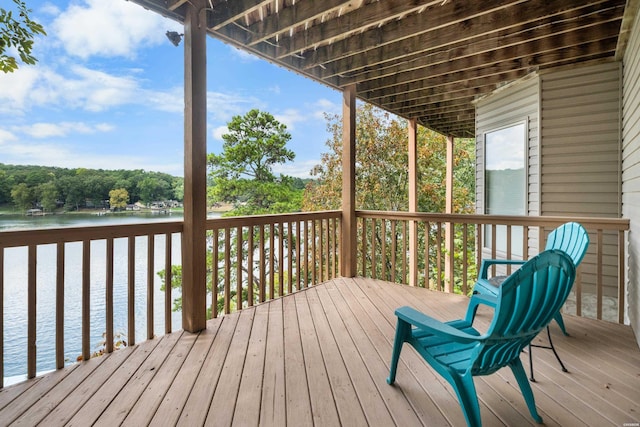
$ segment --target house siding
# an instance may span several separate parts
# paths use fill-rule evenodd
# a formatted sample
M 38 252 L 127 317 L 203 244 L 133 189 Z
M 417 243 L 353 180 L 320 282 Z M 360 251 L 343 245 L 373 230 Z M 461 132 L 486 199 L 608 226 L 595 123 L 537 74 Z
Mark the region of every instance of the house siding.
M 627 259 L 627 288 L 626 296 L 628 303 L 628 319 L 636 335 L 636 339 L 640 345 L 640 267 L 638 261 L 640 257 L 640 96 L 640 14 L 638 14 L 633 25 L 623 62 L 623 96 L 622 109 L 623 113 L 622 126 L 622 211 L 624 217 L 630 219 L 631 230 L 628 236 Z
M 484 167 L 485 163 L 484 150 L 484 136 L 487 132 L 526 121 L 528 125 L 527 158 L 527 184 L 528 188 L 527 201 L 527 215 L 539 215 L 538 147 L 539 123 L 539 113 L 538 109 L 539 89 L 537 77 L 533 76 L 498 92 L 490 97 L 479 101 L 476 108 L 476 212 L 480 214 L 485 213 L 484 198 Z M 531 231 L 528 237 L 528 244 L 530 248 L 537 248 L 538 233 Z
M 621 63 L 614 62 L 540 74 L 541 104 L 541 215 L 554 216 L 592 216 L 618 218 L 622 215 L 621 202 Z M 617 233 L 603 235 L 603 294 L 616 304 L 618 276 L 617 263 Z M 596 235 L 591 235 L 592 244 L 581 266 L 583 290 L 589 293 L 596 293 Z

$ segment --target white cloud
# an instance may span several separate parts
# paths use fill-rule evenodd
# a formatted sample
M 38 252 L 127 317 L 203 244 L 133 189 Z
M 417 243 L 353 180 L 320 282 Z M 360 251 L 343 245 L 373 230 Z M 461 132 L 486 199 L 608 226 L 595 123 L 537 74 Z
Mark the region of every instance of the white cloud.
M 228 133 L 228 128 L 225 124 L 224 126 L 220 126 L 214 129 L 212 133 L 213 136 L 215 140 L 223 141 L 222 135 Z
M 261 60 L 256 55 L 249 53 L 245 51 L 232 46 L 230 46 L 230 49 L 233 55 L 240 59 L 243 62 L 251 62 Z
M 299 110 L 293 109 L 288 109 L 281 113 L 274 114 L 274 118 L 280 122 L 286 125 L 288 130 L 292 130 L 295 129 L 295 124 L 299 122 L 304 122 L 310 118 L 302 114 Z
M 319 100 L 312 104 L 310 108 L 312 109 L 314 118 L 324 120 L 324 113 L 333 114 L 341 114 L 341 106 L 324 98 Z
M 15 141 L 18 139 L 14 134 L 8 131 L 1 129 L 0 130 L 0 145 L 3 145 L 10 142 Z
M 266 104 L 262 101 L 252 96 L 245 96 L 238 94 L 229 94 L 218 92 L 208 92 L 207 99 L 207 106 L 208 112 L 215 121 L 228 123 L 234 115 L 243 115 L 253 108 L 264 109 Z
M 293 163 L 282 165 L 274 165 L 273 170 L 276 175 L 282 174 L 294 177 L 305 178 L 311 178 L 310 172 L 316 165 L 320 164 L 320 160 L 316 159 L 310 159 L 312 160 L 298 161 L 294 161 Z
M 26 126 L 15 127 L 14 130 L 34 138 L 38 138 L 61 137 L 76 133 L 79 134 L 93 134 L 99 132 L 107 132 L 113 130 L 114 126 L 104 123 L 94 125 L 90 125 L 80 122 L 62 122 L 60 123 L 36 123 Z
M 21 143 L 3 145 L 3 162 L 10 164 L 32 164 L 70 168 L 76 168 L 80 167 L 92 169 L 121 169 L 125 164 L 127 169 L 139 169 L 169 173 L 175 175 L 182 175 L 184 171 L 182 162 L 167 163 L 163 161 L 155 163 L 155 159 L 146 156 L 136 157 L 126 153 L 110 155 L 83 152 L 58 144 L 36 144 L 28 142 L 19 142 Z
M 95 55 L 106 57 L 113 57 L 118 56 L 130 58 L 134 58 L 138 49 L 145 46 L 155 45 L 166 42 L 165 33 L 167 29 L 179 28 L 179 25 L 128 1 L 85 0 L 73 3 L 56 18 L 51 25 L 51 34 L 55 34 L 61 44 L 68 54 L 85 59 Z

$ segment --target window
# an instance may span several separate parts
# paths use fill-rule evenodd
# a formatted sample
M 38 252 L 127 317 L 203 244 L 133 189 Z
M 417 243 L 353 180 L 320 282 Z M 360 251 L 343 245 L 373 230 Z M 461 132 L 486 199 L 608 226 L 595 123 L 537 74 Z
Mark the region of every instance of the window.
M 527 131 L 526 121 L 518 124 L 491 131 L 485 134 L 485 214 L 504 215 L 527 215 L 527 197 L 526 152 Z M 522 227 L 511 227 L 512 254 L 522 256 L 523 236 Z M 496 230 L 496 250 L 505 252 L 507 247 L 506 232 L 506 226 L 498 226 Z M 489 236 L 490 229 L 488 225 L 484 235 Z M 491 242 L 485 239 L 487 247 L 491 247 Z

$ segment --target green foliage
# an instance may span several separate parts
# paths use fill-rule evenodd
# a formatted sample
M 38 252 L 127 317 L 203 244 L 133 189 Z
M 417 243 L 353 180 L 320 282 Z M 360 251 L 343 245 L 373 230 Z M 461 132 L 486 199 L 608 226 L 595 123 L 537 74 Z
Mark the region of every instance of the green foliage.
M 19 58 L 23 63 L 31 65 L 35 64 L 37 60 L 31 53 L 33 48 L 34 38 L 36 34 L 47 35 L 43 26 L 30 19 L 29 14 L 33 11 L 27 8 L 26 3 L 19 0 L 12 0 L 18 10 L 0 8 L 0 71 L 7 73 L 15 71 L 18 67 L 18 62 L 16 58 L 6 52 L 13 48 L 17 50 Z
M 227 215 L 243 215 L 300 211 L 301 196 L 300 182 L 292 178 L 284 176 L 276 177 L 272 169 L 274 165 L 283 164 L 294 159 L 296 155 L 285 146 L 291 138 L 284 124 L 279 123 L 271 114 L 254 109 L 243 116 L 234 116 L 228 124 L 229 133 L 223 135 L 223 150 L 221 154 L 209 154 L 208 161 L 210 168 L 210 180 L 212 187 L 209 193 L 209 200 L 234 203 L 234 210 Z
M 141 200 L 141 195 L 152 198 L 151 200 L 183 200 L 183 178 L 157 172 L 148 172 L 141 170 L 94 170 L 82 168 L 72 169 L 38 166 L 7 165 L 0 163 L 0 203 L 12 201 L 18 209 L 27 209 L 40 203 L 46 210 L 53 210 L 60 201 L 69 210 L 75 210 L 85 207 L 103 206 L 103 201 L 111 199 L 110 192 L 115 189 L 126 190 L 129 202 L 135 203 Z
M 109 200 L 111 209 L 121 209 L 125 208 L 129 200 L 129 194 L 125 188 L 120 188 L 109 191 Z

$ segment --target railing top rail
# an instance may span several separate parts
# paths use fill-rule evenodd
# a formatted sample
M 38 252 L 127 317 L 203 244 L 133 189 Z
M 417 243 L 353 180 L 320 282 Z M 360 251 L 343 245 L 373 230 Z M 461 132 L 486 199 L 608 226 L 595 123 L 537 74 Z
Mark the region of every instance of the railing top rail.
M 101 226 L 69 227 L 49 228 L 30 230 L 0 231 L 0 246 L 5 248 L 26 246 L 34 244 L 37 245 L 70 242 L 74 242 L 86 240 L 98 240 L 110 238 L 119 238 L 154 234 L 177 233 L 182 232 L 183 228 L 183 222 L 177 221 L 170 222 L 156 222 Z
M 218 229 L 228 227 L 262 225 L 276 223 L 284 223 L 305 220 L 339 218 L 342 212 L 337 209 L 332 211 L 298 212 L 299 213 L 278 214 L 274 214 L 247 216 L 241 216 L 207 219 L 207 229 Z
M 530 226 L 544 226 L 555 227 L 569 221 L 573 221 L 581 223 L 586 229 L 603 229 L 624 231 L 629 230 L 631 220 L 624 218 L 577 217 L 547 216 L 521 216 L 499 215 L 469 214 L 420 213 L 416 213 L 393 211 L 373 211 L 359 210 L 355 212 L 357 217 L 368 218 L 402 220 L 409 220 L 479 224 L 513 225 Z

